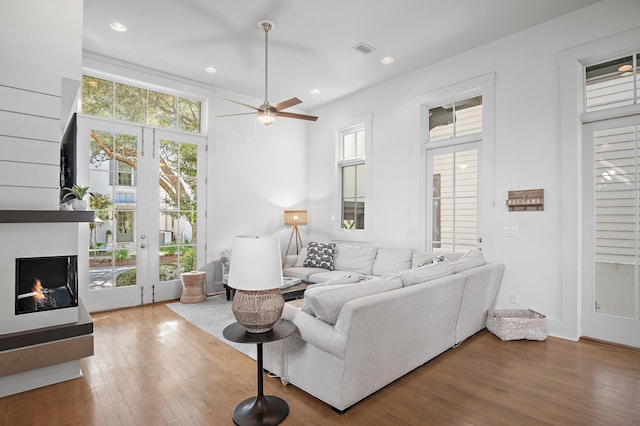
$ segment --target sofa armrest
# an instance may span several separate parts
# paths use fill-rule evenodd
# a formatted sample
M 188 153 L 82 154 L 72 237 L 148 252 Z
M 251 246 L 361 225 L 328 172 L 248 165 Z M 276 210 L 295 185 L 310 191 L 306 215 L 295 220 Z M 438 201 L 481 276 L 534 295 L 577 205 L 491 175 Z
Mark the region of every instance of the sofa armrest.
M 284 259 L 283 265 L 283 269 L 284 268 L 294 267 L 297 261 L 298 257 L 298 255 L 286 255 Z
M 337 332 L 332 326 L 288 304 L 285 304 L 283 312 L 282 318 L 292 322 L 297 328 L 295 335 L 304 341 L 338 357 L 344 359 L 347 341 L 346 336 Z

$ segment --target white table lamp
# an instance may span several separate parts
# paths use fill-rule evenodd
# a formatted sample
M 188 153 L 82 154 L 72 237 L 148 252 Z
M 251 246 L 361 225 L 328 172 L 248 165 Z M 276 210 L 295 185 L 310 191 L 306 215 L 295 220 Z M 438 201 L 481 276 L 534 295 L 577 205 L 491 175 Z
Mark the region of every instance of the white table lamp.
M 281 253 L 279 238 L 274 235 L 261 236 L 257 235 L 242 235 L 235 238 L 232 250 L 232 260 L 229 273 L 228 286 L 236 290 L 232 305 L 232 310 L 236 320 L 246 328 L 247 332 L 254 333 L 261 333 L 270 331 L 275 323 L 280 319 L 284 305 L 284 300 L 280 288 L 283 282 L 282 276 Z

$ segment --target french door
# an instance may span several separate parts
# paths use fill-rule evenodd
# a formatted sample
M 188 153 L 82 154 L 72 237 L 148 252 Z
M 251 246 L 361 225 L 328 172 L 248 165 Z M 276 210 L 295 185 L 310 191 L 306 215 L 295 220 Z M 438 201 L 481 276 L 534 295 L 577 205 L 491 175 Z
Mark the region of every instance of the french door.
M 439 148 L 429 149 L 427 153 L 427 205 L 426 209 L 427 223 L 426 250 L 436 253 L 447 253 L 464 251 L 474 248 L 480 247 L 478 198 L 479 190 L 478 181 L 479 149 L 480 143 L 466 143 Z
M 582 310 L 582 335 L 602 340 L 640 348 L 640 319 L 639 315 L 640 297 L 639 287 L 640 241 L 640 115 L 588 123 L 583 126 L 583 171 L 584 175 L 583 230 L 584 244 Z
M 90 206 L 95 212 L 95 220 L 85 230 L 81 225 L 79 259 L 80 264 L 89 264 L 88 275 L 84 278 L 80 272 L 81 285 L 80 296 L 90 312 L 119 308 L 180 297 L 181 292 L 180 273 L 196 269 L 203 264 L 205 257 L 205 213 L 206 137 L 79 115 L 77 140 L 78 158 L 88 160 L 86 165 L 78 164 L 78 182 L 89 184 L 91 195 Z

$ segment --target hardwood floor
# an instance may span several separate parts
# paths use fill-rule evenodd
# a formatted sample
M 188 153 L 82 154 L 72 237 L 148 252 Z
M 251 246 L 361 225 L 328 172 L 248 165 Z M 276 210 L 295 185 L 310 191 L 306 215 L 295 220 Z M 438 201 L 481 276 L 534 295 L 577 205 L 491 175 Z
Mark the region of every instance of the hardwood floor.
M 502 342 L 485 330 L 355 405 L 341 416 L 328 406 L 291 385 L 284 387 L 276 378 L 264 378 L 265 393 L 279 396 L 289 403 L 290 414 L 283 424 L 288 425 L 575 425 L 640 425 L 640 352 L 595 342 L 573 342 L 552 338 L 542 342 L 520 341 Z M 237 403 L 256 393 L 255 362 L 187 322 L 161 303 L 93 315 L 95 331 L 95 356 L 81 360 L 85 377 L 0 399 L 0 424 L 8 426 L 25 425 L 231 425 L 231 411 Z

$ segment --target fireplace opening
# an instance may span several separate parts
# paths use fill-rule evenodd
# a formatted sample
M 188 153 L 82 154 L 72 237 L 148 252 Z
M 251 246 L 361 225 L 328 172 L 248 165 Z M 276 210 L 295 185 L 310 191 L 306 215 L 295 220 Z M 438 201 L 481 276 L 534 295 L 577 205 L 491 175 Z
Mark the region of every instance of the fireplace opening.
M 78 306 L 77 287 L 77 256 L 68 256 L 20 258 L 16 259 L 16 289 L 15 314 L 20 314 L 59 309 Z

